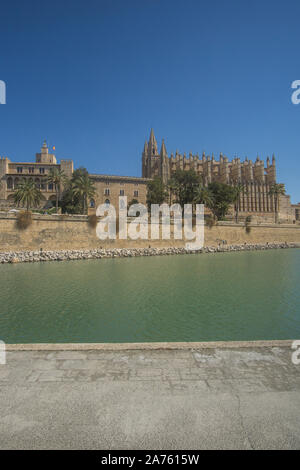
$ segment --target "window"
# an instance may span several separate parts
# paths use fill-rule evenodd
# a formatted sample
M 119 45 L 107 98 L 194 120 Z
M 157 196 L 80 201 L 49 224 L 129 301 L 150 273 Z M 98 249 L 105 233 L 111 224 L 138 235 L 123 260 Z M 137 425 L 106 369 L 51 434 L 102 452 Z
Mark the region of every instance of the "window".
M 120 196 L 124 196 L 124 189 L 120 189 Z
M 53 190 L 53 183 L 49 183 L 48 186 L 48 190 L 51 191 Z
M 138 197 L 138 190 L 135 190 L 134 193 L 134 197 Z
M 28 168 L 29 172 L 30 173 L 34 173 L 34 167 L 30 167 Z
M 106 188 L 104 192 L 105 195 L 110 195 L 110 191 L 109 188 Z
M 17 167 L 17 173 L 22 173 L 23 172 L 23 168 L 21 167 Z
M 95 207 L 95 203 L 94 199 L 91 199 L 90 202 L 90 207 L 93 208 Z
M 39 168 L 39 170 L 40 174 L 44 174 L 45 172 L 45 168 Z
M 105 201 L 106 206 L 109 207 L 110 203 L 110 201 L 111 200 L 107 199 Z
M 10 176 L 7 180 L 7 189 L 13 189 L 13 181 L 11 177 Z
M 42 182 L 41 185 L 41 190 L 45 191 L 47 186 L 45 182 Z

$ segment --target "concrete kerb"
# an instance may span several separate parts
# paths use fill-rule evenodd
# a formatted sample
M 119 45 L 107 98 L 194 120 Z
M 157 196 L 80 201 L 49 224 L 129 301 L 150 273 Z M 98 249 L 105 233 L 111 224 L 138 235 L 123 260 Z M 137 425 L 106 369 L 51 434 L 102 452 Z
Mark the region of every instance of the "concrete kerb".
M 80 351 L 98 350 L 109 351 L 136 350 L 191 350 L 204 349 L 227 348 L 258 348 L 283 347 L 290 348 L 292 344 L 293 340 L 259 340 L 255 341 L 223 341 L 201 342 L 161 342 L 129 343 L 45 343 L 11 344 L 6 344 L 6 351 L 63 351 L 67 350 Z

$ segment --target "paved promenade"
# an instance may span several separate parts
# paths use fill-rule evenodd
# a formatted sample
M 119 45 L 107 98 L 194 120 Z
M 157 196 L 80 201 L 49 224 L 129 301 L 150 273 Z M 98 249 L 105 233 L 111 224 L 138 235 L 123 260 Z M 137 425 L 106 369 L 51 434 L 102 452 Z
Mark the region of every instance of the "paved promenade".
M 291 363 L 291 349 L 287 347 L 226 348 L 189 350 L 70 351 L 7 351 L 7 365 L 0 365 L 0 449 L 220 449 L 300 449 L 300 367 Z

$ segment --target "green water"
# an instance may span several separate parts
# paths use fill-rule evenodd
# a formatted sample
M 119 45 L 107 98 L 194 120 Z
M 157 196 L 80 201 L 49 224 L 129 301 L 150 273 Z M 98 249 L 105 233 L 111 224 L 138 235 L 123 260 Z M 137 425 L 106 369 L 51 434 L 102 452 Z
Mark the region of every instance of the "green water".
M 7 343 L 52 342 L 121 342 L 243 340 L 300 338 L 300 249 L 255 252 L 151 257 L 6 265 L 0 265 L 1 296 L 0 319 L 0 338 Z

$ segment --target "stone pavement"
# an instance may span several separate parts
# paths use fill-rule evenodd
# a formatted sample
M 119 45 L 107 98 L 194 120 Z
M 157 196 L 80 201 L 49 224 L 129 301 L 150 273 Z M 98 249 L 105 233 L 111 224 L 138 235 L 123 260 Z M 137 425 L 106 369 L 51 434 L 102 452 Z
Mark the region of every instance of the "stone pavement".
M 300 449 L 300 367 L 291 363 L 291 349 L 287 347 L 272 347 L 258 348 L 250 347 L 233 349 L 169 350 L 92 351 L 7 351 L 7 365 L 0 365 L 0 449 L 236 449 Z

